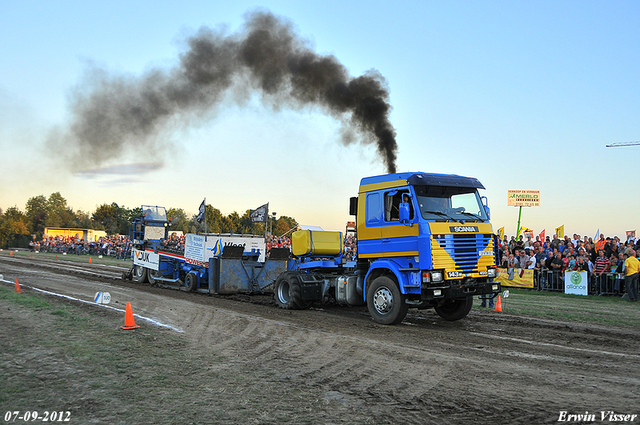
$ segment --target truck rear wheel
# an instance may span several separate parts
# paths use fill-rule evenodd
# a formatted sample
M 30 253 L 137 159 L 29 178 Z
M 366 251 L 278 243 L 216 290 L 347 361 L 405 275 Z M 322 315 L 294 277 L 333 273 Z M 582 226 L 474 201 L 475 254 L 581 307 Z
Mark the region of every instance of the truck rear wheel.
M 401 323 L 405 317 L 409 307 L 405 302 L 404 296 L 402 295 L 396 282 L 387 276 L 379 276 L 373 280 L 367 289 L 367 295 L 366 297 L 368 310 L 373 318 L 377 323 L 388 325 Z
M 133 269 L 132 276 L 133 281 L 139 283 L 143 283 L 147 282 L 147 269 L 144 267 L 137 265 L 135 265 Z
M 196 290 L 197 286 L 197 277 L 195 273 L 191 272 L 189 273 L 188 273 L 185 279 L 185 285 L 187 289 L 187 291 L 192 292 Z
M 473 296 L 469 296 L 463 299 L 457 299 L 447 302 L 440 306 L 435 308 L 435 311 L 444 319 L 448 321 L 453 321 L 458 320 L 464 318 L 468 314 L 472 307 L 473 303 Z
M 311 306 L 314 301 L 306 301 L 302 300 L 302 295 L 300 285 L 296 278 L 294 273 L 286 272 L 288 273 L 282 273 L 276 280 L 274 287 L 274 298 L 277 305 L 281 308 L 291 310 L 305 309 Z

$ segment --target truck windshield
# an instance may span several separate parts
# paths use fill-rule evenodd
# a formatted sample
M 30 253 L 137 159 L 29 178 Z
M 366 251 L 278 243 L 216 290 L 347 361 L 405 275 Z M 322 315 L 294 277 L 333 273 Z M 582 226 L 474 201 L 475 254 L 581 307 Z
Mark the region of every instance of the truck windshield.
M 446 220 L 461 221 L 487 221 L 488 219 L 483 205 L 476 188 L 445 187 L 447 186 L 415 186 L 418 207 L 423 218 L 427 220 L 448 221 Z
M 167 222 L 167 216 L 166 211 L 164 207 L 154 206 L 142 205 L 142 212 L 145 220 L 158 221 L 162 221 Z

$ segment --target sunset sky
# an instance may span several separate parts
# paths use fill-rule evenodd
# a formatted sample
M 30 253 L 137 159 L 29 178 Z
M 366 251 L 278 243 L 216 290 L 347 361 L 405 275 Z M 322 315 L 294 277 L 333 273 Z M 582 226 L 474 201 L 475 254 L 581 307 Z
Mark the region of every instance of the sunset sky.
M 253 2 L 189 1 L 0 1 L 0 150 L 2 157 L 0 208 L 23 207 L 29 198 L 60 191 L 72 209 L 93 212 L 98 205 L 114 202 L 130 208 L 145 204 L 182 208 L 193 215 L 203 198 L 227 215 L 270 203 L 271 211 L 296 218 L 302 224 L 341 230 L 348 219 L 349 196 L 356 196 L 360 178 L 387 172 L 374 146 L 358 142 L 342 144 L 345 126 L 314 104 L 298 108 L 265 100 L 260 93 L 238 82 L 214 105 L 196 115 L 168 115 L 162 131 L 118 144 L 101 146 L 97 155 L 75 154 L 75 145 L 65 137 L 73 128 L 78 96 L 89 96 L 97 88 L 96 81 L 143 81 L 155 73 L 170 75 L 189 47 L 186 41 L 204 29 L 227 38 L 241 33 L 249 11 L 266 10 L 292 25 L 297 36 L 319 56 L 334 56 L 354 78 L 375 70 L 385 78 L 392 110 L 388 118 L 396 131 L 398 170 L 459 174 L 478 178 L 488 188 L 481 193 L 489 198 L 494 229 L 505 226 L 507 235 L 515 234 L 519 209 L 507 206 L 507 190 L 540 190 L 541 207 L 524 208 L 521 225 L 550 234 L 563 223 L 568 234 L 622 236 L 626 230 L 640 229 L 640 178 L 637 172 L 640 146 L 607 148 L 606 144 L 640 141 L 640 1 L 396 1 Z

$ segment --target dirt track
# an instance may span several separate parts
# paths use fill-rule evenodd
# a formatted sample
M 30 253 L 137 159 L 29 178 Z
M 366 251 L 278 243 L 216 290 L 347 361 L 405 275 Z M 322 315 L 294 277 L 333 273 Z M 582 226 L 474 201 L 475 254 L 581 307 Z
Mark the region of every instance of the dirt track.
M 76 271 L 65 270 L 60 265 L 17 258 L 0 257 L 0 272 L 8 281 L 18 277 L 21 284 L 65 294 L 90 301 L 97 291 L 108 291 L 112 298 L 111 306 L 122 308 L 131 301 L 135 313 L 184 331 L 196 349 L 213 349 L 233 360 L 219 367 L 233 367 L 234 363 L 257 362 L 271 367 L 283 384 L 302 391 L 309 386 L 323 388 L 328 408 L 343 412 L 346 419 L 355 420 L 360 410 L 386 418 L 397 418 L 399 423 L 556 423 L 562 410 L 574 414 L 594 413 L 599 424 L 601 410 L 640 414 L 640 332 L 626 329 L 606 329 L 601 327 L 530 319 L 474 309 L 466 319 L 456 322 L 445 322 L 433 312 L 412 310 L 400 326 L 381 326 L 372 321 L 365 308 L 346 308 L 334 306 L 292 312 L 277 309 L 268 296 L 217 297 L 168 290 L 116 280 L 120 270 L 86 264 Z M 137 324 L 152 326 L 136 318 Z

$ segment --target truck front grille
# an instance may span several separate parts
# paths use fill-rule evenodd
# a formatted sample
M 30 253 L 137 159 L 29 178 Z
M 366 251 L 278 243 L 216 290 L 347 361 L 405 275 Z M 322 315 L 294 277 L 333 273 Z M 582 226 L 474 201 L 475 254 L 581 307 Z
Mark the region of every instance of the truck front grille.
M 466 274 L 478 272 L 477 266 L 478 262 L 478 252 L 485 250 L 492 240 L 492 234 L 447 234 L 443 235 L 433 235 L 433 241 L 432 248 L 434 268 L 445 268 L 453 260 L 457 268 Z

